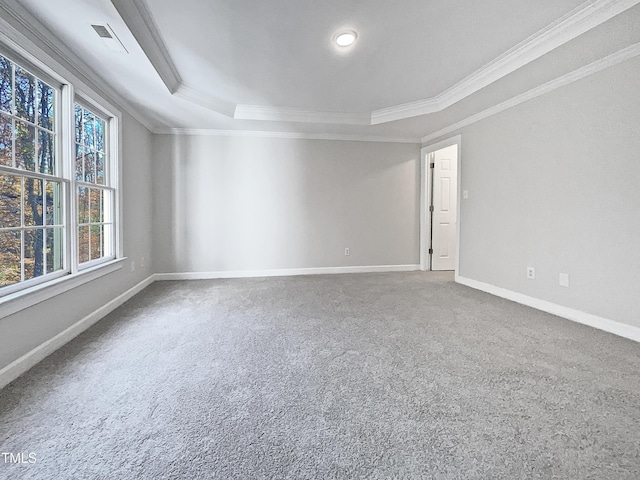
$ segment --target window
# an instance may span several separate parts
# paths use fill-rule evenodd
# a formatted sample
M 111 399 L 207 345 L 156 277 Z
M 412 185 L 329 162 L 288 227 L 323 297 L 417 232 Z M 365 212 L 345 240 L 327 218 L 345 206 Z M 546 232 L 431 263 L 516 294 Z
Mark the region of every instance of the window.
M 21 65 L 0 54 L 0 297 L 116 259 L 116 204 L 117 192 L 115 163 L 111 159 L 110 147 L 114 117 L 86 98 L 74 98 L 73 86 L 37 73 L 39 69 Z
M 107 122 L 98 115 L 76 103 L 75 105 L 75 173 L 77 189 L 78 257 L 78 263 L 81 264 L 106 258 L 113 258 L 114 247 L 113 208 L 114 189 L 110 185 L 109 170 L 106 165 L 107 155 Z
M 22 283 L 32 284 L 64 269 L 64 226 L 63 203 L 66 180 L 62 177 L 55 146 L 57 134 L 55 118 L 57 93 L 54 88 L 4 57 L 0 56 L 0 262 L 0 288 Z

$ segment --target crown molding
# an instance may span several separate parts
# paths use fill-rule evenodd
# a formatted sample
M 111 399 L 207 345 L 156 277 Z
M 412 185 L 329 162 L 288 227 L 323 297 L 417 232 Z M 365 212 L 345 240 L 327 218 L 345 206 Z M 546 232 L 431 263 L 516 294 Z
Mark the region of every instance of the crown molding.
M 1 0 L 0 5 L 0 30 L 4 31 L 4 41 L 10 44 L 13 49 L 26 53 L 38 62 L 43 62 L 43 54 L 48 60 L 62 70 L 56 74 L 61 74 L 68 81 L 72 81 L 78 89 L 98 101 L 107 105 L 110 110 L 124 110 L 149 130 L 153 131 L 155 122 L 149 117 L 138 110 L 131 107 L 131 103 L 127 100 L 116 90 L 102 81 L 99 86 L 94 80 L 102 77 L 58 39 L 51 31 L 27 10 L 17 0 Z M 114 102 L 118 107 L 111 106 Z
M 376 110 L 371 115 L 373 125 L 438 112 L 452 105 L 553 50 L 628 9 L 638 4 L 640 0 L 589 0 L 546 27 L 542 29 L 474 72 L 440 94 L 432 98 Z
M 326 112 L 266 106 L 238 105 L 203 93 L 184 83 L 166 48 L 148 8 L 143 0 L 110 0 L 171 93 L 176 96 L 234 119 L 345 125 L 375 125 L 440 111 L 457 102 L 622 12 L 640 3 L 640 0 L 589 0 L 564 16 L 536 33 L 435 97 L 376 110 L 370 113 Z M 99 79 L 100 75 L 90 67 L 66 46 L 16 0 L 1 0 L 0 9 L 4 25 L 12 28 L 8 36 L 10 40 L 18 34 L 35 45 L 40 50 L 66 69 L 78 80 L 82 88 L 111 99 L 152 132 L 157 123 L 136 108 L 115 89 L 102 82 L 98 86 L 93 79 Z M 375 136 L 354 136 L 363 141 L 388 141 Z M 413 139 L 405 139 L 406 143 L 414 143 Z M 328 139 L 338 139 L 331 134 Z M 486 110 L 476 115 L 486 114 Z
M 157 72 L 165 85 L 172 94 L 176 92 L 182 83 L 182 78 L 170 55 L 157 26 L 148 8 L 143 0 L 110 0 Z
M 236 109 L 236 105 L 199 91 L 181 82 L 174 94 L 174 96 L 178 97 L 204 107 L 231 118 L 234 118 L 234 113 Z
M 367 142 L 393 143 L 416 144 L 420 144 L 420 138 L 402 137 L 391 137 L 367 135 L 331 134 L 311 133 L 289 132 L 265 131 L 231 130 L 201 129 L 177 128 L 163 128 L 155 130 L 153 133 L 163 135 L 182 135 L 205 136 L 246 137 L 293 139 L 320 140 L 350 141 Z
M 503 102 L 468 117 L 462 120 L 421 138 L 423 145 L 444 136 L 457 131 L 462 128 L 545 94 L 599 72 L 640 55 L 640 43 L 635 43 L 610 55 L 534 88 Z
M 252 105 L 237 105 L 235 111 L 234 118 L 244 120 L 257 120 L 308 123 L 338 124 L 345 125 L 371 125 L 371 119 L 370 114 L 364 113 L 326 112 L 290 108 Z
M 167 50 L 144 0 L 110 0 L 114 5 L 171 93 L 177 96 L 229 117 L 240 120 L 281 121 L 287 122 L 350 125 L 376 125 L 441 111 L 564 44 L 624 11 L 638 4 L 640 0 L 588 0 L 567 14 L 537 32 L 441 93 L 433 97 L 380 109 L 367 113 L 326 112 L 280 107 L 238 104 L 234 107 L 233 103 L 208 95 L 184 84 Z

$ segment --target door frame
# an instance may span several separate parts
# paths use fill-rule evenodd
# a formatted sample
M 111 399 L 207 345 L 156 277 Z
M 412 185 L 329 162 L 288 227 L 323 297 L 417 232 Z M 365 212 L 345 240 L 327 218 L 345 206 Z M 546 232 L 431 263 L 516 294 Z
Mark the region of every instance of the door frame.
M 431 218 L 432 214 L 429 210 L 429 205 L 431 196 L 432 170 L 428 167 L 427 160 L 428 155 L 442 149 L 453 145 L 457 145 L 457 153 L 456 157 L 457 167 L 457 181 L 456 225 L 455 278 L 459 275 L 460 216 L 461 196 L 462 189 L 460 180 L 461 176 L 461 134 L 448 139 L 421 147 L 421 172 L 420 195 L 420 269 L 423 271 L 432 270 L 431 257 L 428 252 L 431 235 Z

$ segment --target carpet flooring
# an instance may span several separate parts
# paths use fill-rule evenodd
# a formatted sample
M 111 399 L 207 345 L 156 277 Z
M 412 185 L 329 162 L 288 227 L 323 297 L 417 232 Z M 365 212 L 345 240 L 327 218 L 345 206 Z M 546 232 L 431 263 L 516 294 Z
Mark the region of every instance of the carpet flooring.
M 0 392 L 0 452 L 34 454 L 35 463 L 0 463 L 0 479 L 485 479 L 491 478 L 640 479 L 640 344 L 555 317 L 454 283 L 451 273 L 412 272 L 155 283 Z

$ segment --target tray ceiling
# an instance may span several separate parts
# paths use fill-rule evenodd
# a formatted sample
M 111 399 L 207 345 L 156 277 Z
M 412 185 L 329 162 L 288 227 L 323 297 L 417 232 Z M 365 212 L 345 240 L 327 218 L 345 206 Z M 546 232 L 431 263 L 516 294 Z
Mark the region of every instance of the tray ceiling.
M 561 47 L 574 44 L 577 52 L 588 33 L 630 8 L 636 17 L 638 0 L 539 0 L 535 2 L 524 0 L 459 0 L 351 1 L 273 0 L 265 3 L 252 0 L 181 0 L 47 0 L 6 1 L 18 13 L 32 15 L 67 48 L 123 97 L 135 109 L 140 110 L 154 131 L 174 128 L 231 130 L 292 131 L 317 134 L 369 135 L 373 137 L 416 138 L 431 133 L 427 130 L 432 117 L 467 98 L 480 97 L 489 86 L 550 55 L 563 55 Z M 90 26 L 108 23 L 130 53 L 124 54 L 107 50 Z M 335 33 L 347 27 L 359 33 L 356 43 L 343 51 L 332 42 Z M 634 40 L 628 31 L 618 43 L 609 34 L 610 54 Z M 567 74 L 560 64 L 545 67 L 559 76 Z

